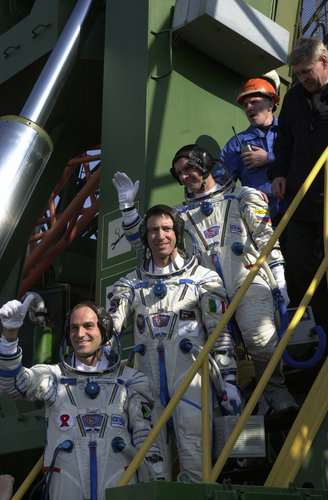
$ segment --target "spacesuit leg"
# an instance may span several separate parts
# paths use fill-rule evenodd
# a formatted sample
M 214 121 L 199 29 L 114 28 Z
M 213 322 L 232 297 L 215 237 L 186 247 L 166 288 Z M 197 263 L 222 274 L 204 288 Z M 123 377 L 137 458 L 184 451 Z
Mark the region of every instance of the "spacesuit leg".
M 77 478 L 72 475 L 61 469 L 59 473 L 55 471 L 52 478 L 49 491 L 49 499 L 69 498 L 73 499 L 78 498 L 83 498 L 84 494 L 82 486 Z
M 147 375 L 154 383 L 154 391 L 156 395 L 151 414 L 151 420 L 154 427 L 163 411 L 167 403 L 163 404 L 161 401 L 160 392 L 160 384 L 159 356 L 156 343 L 149 343 L 146 346 L 145 352 L 136 354 L 135 356 L 134 367 Z M 163 460 L 162 467 L 162 471 L 163 479 L 170 481 L 171 477 L 172 460 L 171 455 L 171 435 L 173 435 L 173 429 L 168 426 L 170 425 L 166 423 L 160 432 L 156 440 L 160 447 Z
M 253 360 L 257 381 L 260 378 L 278 344 L 278 337 L 275 326 L 273 312 L 273 304 L 271 291 L 268 287 L 260 285 L 252 284 L 245 294 L 236 311 L 236 318 L 247 349 Z M 273 409 L 277 413 L 284 412 L 291 408 L 296 408 L 297 404 L 285 385 L 281 367 L 281 363 L 279 363 L 268 382 L 264 392 L 264 396 L 267 402 Z
M 161 453 L 162 459 L 163 457 L 161 477 L 165 480 L 170 481 L 171 479 L 172 460 L 171 455 L 171 434 L 173 434 L 173 429 L 171 433 L 167 423 L 162 429 L 157 438 L 157 441 L 160 447 Z M 152 412 L 152 422 L 155 427 L 155 423 L 156 424 L 164 409 L 164 407 L 161 403 L 159 397 L 155 402 Z
M 191 385 L 178 404 L 173 416 L 176 439 L 179 458 L 180 469 L 180 473 L 187 473 L 191 480 L 198 482 L 202 481 L 202 436 L 201 413 L 201 398 L 200 377 L 197 373 Z
M 294 409 L 298 408 L 296 401 L 290 393 L 284 383 L 284 377 L 282 369 L 282 362 L 279 361 L 268 382 L 264 390 L 263 395 L 269 406 L 273 409 L 275 414 L 282 414 Z M 267 363 L 256 360 L 253 361 L 257 381 L 259 381 L 263 373 L 267 366 Z
M 267 362 L 271 357 L 275 350 L 278 343 L 278 337 L 274 323 L 273 306 L 273 301 L 270 289 L 261 285 L 252 284 L 248 289 L 239 304 L 236 310 L 236 319 L 248 352 L 251 354 L 253 359 Z

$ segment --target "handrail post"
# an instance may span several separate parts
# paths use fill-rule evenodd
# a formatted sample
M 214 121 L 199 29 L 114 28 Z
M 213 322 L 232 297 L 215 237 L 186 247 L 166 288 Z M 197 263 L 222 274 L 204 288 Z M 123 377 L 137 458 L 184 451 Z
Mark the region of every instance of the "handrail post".
M 201 377 L 202 399 L 202 475 L 203 481 L 208 482 L 211 468 L 211 452 L 210 417 L 209 392 L 209 364 L 208 359 L 205 358 L 205 360 L 202 365 Z
M 324 255 L 327 256 L 328 254 L 328 158 L 325 163 L 324 172 L 324 219 L 323 228 L 324 248 Z M 326 272 L 327 288 L 328 286 L 328 267 Z

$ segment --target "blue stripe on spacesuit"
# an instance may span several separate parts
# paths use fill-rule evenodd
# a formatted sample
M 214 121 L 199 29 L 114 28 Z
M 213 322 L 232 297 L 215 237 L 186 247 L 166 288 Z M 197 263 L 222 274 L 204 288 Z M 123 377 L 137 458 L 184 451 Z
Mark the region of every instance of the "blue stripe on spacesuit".
M 218 193 L 221 190 L 218 190 L 202 197 L 197 198 L 194 203 L 181 207 L 178 208 L 178 212 L 181 213 L 187 212 L 195 209 L 199 207 L 202 201 L 209 199 L 212 201 L 214 195 Z M 230 194 L 223 195 L 222 199 L 237 199 L 236 195 L 231 194 Z
M 90 486 L 91 500 L 97 500 L 97 462 L 96 447 L 96 443 L 97 442 L 93 441 L 89 443 L 90 457 Z
M 73 385 L 77 384 L 77 379 L 75 378 L 62 377 L 60 380 L 60 383 L 63 384 L 68 384 Z
M 270 220 L 270 216 L 264 216 L 256 215 L 256 217 L 257 219 L 265 222 L 269 222 Z
M 201 406 L 190 400 L 183 398 L 181 398 L 181 402 L 182 401 L 193 406 L 198 409 L 201 410 Z
M 20 364 L 16 369 L 12 370 L 5 370 L 1 369 L 0 372 L 0 376 L 4 378 L 10 378 L 16 376 L 22 368 L 22 363 L 20 363 Z
M 214 251 L 212 252 L 211 253 L 212 261 L 215 267 L 216 271 L 219 275 L 222 281 L 224 287 L 225 287 L 225 283 L 223 274 L 219 258 L 216 252 Z M 232 321 L 235 316 L 234 316 L 228 321 L 227 325 L 226 325 L 231 335 L 235 334 L 234 333 L 234 329 L 232 325 Z M 227 294 L 227 298 L 228 306 L 230 303 L 230 298 Z
M 169 280 L 166 282 L 170 283 L 187 284 L 194 284 L 194 280 L 186 278 L 183 279 L 183 278 L 176 281 L 172 280 Z M 151 285 L 152 284 L 148 281 L 142 281 L 134 285 L 135 289 L 146 288 L 150 287 Z M 154 275 L 154 277 L 157 277 L 157 275 Z M 162 277 L 160 274 L 158 277 Z
M 132 241 L 136 240 L 140 238 L 139 232 L 137 232 L 131 235 L 125 234 L 126 238 L 128 241 Z
M 188 278 L 184 279 L 180 279 L 179 281 L 179 284 L 194 284 L 194 281 L 191 279 L 187 279 Z
M 162 345 L 157 346 L 159 364 L 160 384 L 160 399 L 164 407 L 169 403 L 170 399 L 167 383 L 167 379 L 165 361 L 164 345 Z M 166 422 L 167 436 L 167 444 L 169 441 L 169 434 L 173 427 L 173 420 L 171 416 Z
M 194 204 L 190 204 L 190 205 L 183 207 L 179 208 L 178 211 L 179 213 L 183 213 L 187 211 L 195 209 L 198 206 Z
M 149 285 L 149 281 L 142 281 L 136 284 L 135 285 L 135 289 L 143 288 L 147 288 Z
M 222 280 L 223 284 L 224 288 L 225 287 L 224 278 L 221 266 L 217 253 L 214 251 L 212 252 L 211 253 L 212 261 L 215 267 L 216 271 L 219 275 Z
M 159 364 L 160 382 L 160 398 L 163 405 L 163 407 L 167 405 L 170 399 L 168 389 L 165 362 L 164 345 L 159 345 L 158 347 L 157 345 L 158 357 Z

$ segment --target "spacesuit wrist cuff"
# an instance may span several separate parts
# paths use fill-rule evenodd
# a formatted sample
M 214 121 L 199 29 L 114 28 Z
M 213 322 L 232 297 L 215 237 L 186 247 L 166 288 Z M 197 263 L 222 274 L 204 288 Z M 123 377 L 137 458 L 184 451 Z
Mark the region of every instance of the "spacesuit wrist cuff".
M 230 358 L 235 358 L 235 353 L 233 349 L 224 349 L 220 348 L 222 349 L 217 349 L 212 351 L 212 353 L 211 353 L 213 357 L 223 355 L 227 356 Z
M 2 334 L 0 345 L 0 354 L 2 354 L 6 356 L 11 356 L 16 354 L 17 352 L 18 342 L 18 338 L 11 340 L 5 339 L 7 338 L 3 335 Z
M 135 208 L 134 202 L 133 205 L 127 207 L 122 209 L 122 212 L 125 212 L 123 213 L 131 211 Z
M 136 208 L 134 206 L 130 209 L 126 211 L 124 210 L 121 212 L 123 217 L 123 225 L 126 226 L 130 226 L 138 219 L 139 215 Z
M 271 269 L 275 268 L 279 266 L 282 266 L 284 269 L 285 263 L 286 262 L 282 259 L 280 260 L 271 262 L 269 265 L 270 269 L 273 270 Z

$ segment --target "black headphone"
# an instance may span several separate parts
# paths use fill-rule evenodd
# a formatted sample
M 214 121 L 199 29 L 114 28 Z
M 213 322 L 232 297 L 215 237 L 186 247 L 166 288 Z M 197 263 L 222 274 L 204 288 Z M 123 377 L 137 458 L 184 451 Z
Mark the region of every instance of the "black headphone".
M 65 324 L 65 333 L 66 341 L 69 342 L 70 330 L 70 319 L 72 312 L 81 307 L 88 307 L 94 311 L 98 319 L 97 324 L 101 332 L 102 336 L 102 344 L 106 344 L 112 337 L 113 333 L 113 322 L 112 318 L 105 308 L 101 306 L 97 305 L 90 301 L 85 301 L 79 303 L 67 314 Z
M 174 157 L 172 161 L 172 165 L 170 169 L 170 172 L 174 179 L 181 184 L 179 177 L 175 170 L 174 164 L 181 158 L 185 158 L 188 159 L 188 166 L 192 166 L 198 169 L 198 170 L 205 180 L 209 176 L 213 168 L 215 162 L 211 154 L 206 150 L 197 144 L 191 144 L 183 147 L 178 150 Z
M 146 249 L 149 247 L 147 239 L 147 222 L 149 217 L 153 215 L 157 215 L 166 214 L 172 219 L 173 223 L 173 229 L 175 233 L 176 239 L 176 245 L 180 250 L 184 250 L 184 221 L 177 211 L 173 208 L 169 206 L 161 204 L 159 204 L 152 207 L 147 211 L 140 224 L 139 228 L 139 232 L 141 240 Z

